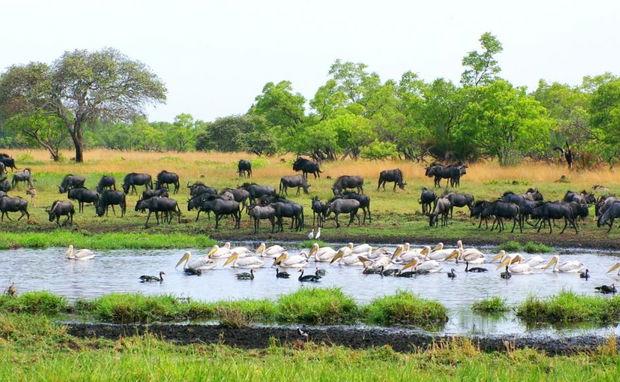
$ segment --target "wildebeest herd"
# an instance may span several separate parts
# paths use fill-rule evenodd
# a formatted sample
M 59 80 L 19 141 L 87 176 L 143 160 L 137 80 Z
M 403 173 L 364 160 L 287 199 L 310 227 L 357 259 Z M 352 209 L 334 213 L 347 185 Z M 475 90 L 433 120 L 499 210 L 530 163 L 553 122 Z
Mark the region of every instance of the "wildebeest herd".
M 446 190 L 439 195 L 433 189 L 423 188 L 419 198 L 422 214 L 428 216 L 430 227 L 447 226 L 455 208 L 468 208 L 470 218 L 479 220 L 478 229 L 484 228 L 494 230 L 503 231 L 505 221 L 512 222 L 512 233 L 518 228 L 521 233 L 527 225 L 539 231 L 546 229 L 552 232 L 557 220 L 564 221 L 560 234 L 569 228 L 579 232 L 579 224 L 589 213 L 589 207 L 594 204 L 598 227 L 607 226 L 610 231 L 616 218 L 620 218 L 620 198 L 610 195 L 595 197 L 593 193 L 567 191 L 562 201 L 545 201 L 543 195 L 535 188 L 528 189 L 522 194 L 506 191 L 495 200 L 476 200 L 473 195 Z M 259 231 L 261 220 L 268 220 L 272 232 L 284 231 L 284 219 L 290 219 L 290 229 L 301 231 L 305 226 L 304 207 L 286 198 L 289 188 L 295 188 L 297 196 L 302 189 L 305 195 L 309 193 L 308 173 L 320 179 L 320 164 L 299 156 L 293 163 L 293 170 L 302 174 L 282 177 L 278 188 L 246 182 L 234 188 L 217 189 L 201 182 L 187 183 L 188 192 L 187 211 L 197 210 L 196 222 L 202 212 L 215 217 L 215 229 L 219 228 L 222 218 L 231 217 L 234 228 L 240 228 L 242 214 L 246 213 L 252 222 L 255 232 Z M 153 179 L 149 174 L 132 172 L 123 177 L 122 190 L 116 190 L 116 179 L 109 175 L 101 176 L 94 191 L 85 187 L 86 177 L 70 174 L 65 176 L 58 187 L 59 193 L 67 193 L 67 201 L 55 200 L 47 210 L 49 221 L 61 226 L 60 217 L 66 217 L 63 224 L 72 224 L 75 210 L 72 200 L 78 204 L 78 212 L 83 213 L 85 204 L 93 204 L 97 216 L 108 216 L 110 206 L 114 215 L 118 206 L 121 218 L 125 215 L 127 208 L 127 194 L 138 192 L 136 187 L 143 186 L 144 190 L 136 204 L 135 211 L 148 213 L 145 224 L 146 228 L 153 212 L 157 223 L 171 223 L 174 217 L 180 223 L 182 214 L 178 201 L 170 198 L 168 186 L 175 195 L 181 186 L 179 174 L 163 170 Z M 343 214 L 348 218 L 347 223 L 368 224 L 372 222 L 370 197 L 364 193 L 364 178 L 356 175 L 343 175 L 336 178 L 331 189 L 334 196 L 324 202 L 317 196 L 311 197 L 310 206 L 313 214 L 312 227 L 323 227 L 326 221 L 333 220 L 337 228 L 341 226 L 340 218 Z M 18 189 L 20 181 L 29 185 L 28 194 L 34 198 L 33 175 L 30 169 L 18 170 L 13 159 L 5 154 L 0 154 L 0 219 L 10 218 L 8 212 L 21 212 L 19 219 L 29 218 L 27 199 L 7 195 L 11 189 Z M 447 179 L 447 185 L 458 187 L 467 167 L 463 162 L 445 166 L 434 163 L 426 168 L 425 176 L 434 178 L 434 186 L 439 187 L 442 179 Z M 384 189 L 386 183 L 394 183 L 393 190 L 405 189 L 406 183 L 400 168 L 380 171 L 377 191 Z M 252 177 L 251 161 L 240 160 L 237 167 L 238 177 Z M 14 170 L 13 179 L 9 184 L 6 174 L 9 168 Z

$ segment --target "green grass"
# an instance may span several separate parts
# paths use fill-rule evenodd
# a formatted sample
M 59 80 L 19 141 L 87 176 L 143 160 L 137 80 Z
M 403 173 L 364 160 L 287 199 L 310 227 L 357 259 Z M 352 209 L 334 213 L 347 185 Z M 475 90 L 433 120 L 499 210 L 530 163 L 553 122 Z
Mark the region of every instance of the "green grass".
M 505 300 L 501 298 L 496 296 L 491 298 L 478 301 L 472 304 L 472 311 L 483 314 L 498 314 L 510 311 L 510 308 L 506 305 Z
M 63 297 L 55 295 L 45 291 L 40 291 L 34 292 L 25 293 L 17 297 L 12 297 L 4 294 L 0 296 L 0 310 L 8 312 L 56 315 L 66 310 L 67 306 L 67 301 Z
M 367 321 L 374 324 L 385 325 L 401 324 L 416 325 L 429 329 L 439 326 L 443 326 L 448 319 L 446 307 L 439 303 L 421 298 L 408 292 L 402 291 L 395 295 L 378 298 L 374 300 L 364 308 L 364 314 Z
M 515 252 L 538 253 L 549 253 L 553 251 L 553 247 L 547 245 L 542 243 L 529 241 L 523 244 L 517 241 L 511 240 L 501 244 L 496 248 L 499 250 L 504 250 L 507 252 Z
M 314 243 L 316 243 L 321 247 L 327 246 L 328 244 L 320 240 L 304 240 L 306 241 L 299 242 L 296 246 L 299 248 L 311 248 Z
M 539 323 L 555 324 L 560 323 L 566 324 L 571 323 L 614 323 L 620 321 L 620 296 L 606 297 L 585 296 L 570 292 L 565 291 L 546 299 L 530 296 L 517 308 L 517 315 L 526 322 L 534 324 Z
M 355 322 L 359 315 L 359 308 L 351 297 L 345 296 L 339 288 L 302 288 L 296 292 L 286 295 L 281 296 L 277 301 L 277 320 L 281 322 L 306 323 L 309 324 L 342 324 Z

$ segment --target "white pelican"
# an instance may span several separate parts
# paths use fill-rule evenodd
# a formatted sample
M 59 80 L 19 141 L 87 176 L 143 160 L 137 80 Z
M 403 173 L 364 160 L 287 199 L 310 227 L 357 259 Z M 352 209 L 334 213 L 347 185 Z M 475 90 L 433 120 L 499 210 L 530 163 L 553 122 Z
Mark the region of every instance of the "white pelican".
M 446 260 L 456 257 L 454 255 L 455 253 L 459 254 L 456 256 L 457 264 L 459 261 L 463 262 L 467 262 L 472 265 L 478 265 L 484 263 L 486 259 L 485 255 L 479 252 L 469 252 L 466 255 L 462 249 L 457 249 L 447 257 Z
M 317 231 L 315 235 L 314 239 L 319 239 L 321 234 L 321 227 L 318 227 Z
M 618 263 L 617 263 L 610 267 L 607 272 L 608 273 L 620 268 L 620 262 Z M 617 276 L 620 276 L 620 272 L 619 270 Z
M 371 253 L 373 249 L 369 244 L 361 244 L 353 247 L 353 243 L 348 243 L 347 247 L 348 246 L 351 250 L 353 255 L 354 254 L 359 255 L 363 254 L 367 254 L 370 250 Z
M 249 268 L 251 269 L 263 267 L 264 261 L 261 259 L 253 256 L 249 256 L 241 257 L 237 252 L 233 252 L 223 265 L 224 266 L 228 265 L 228 264 L 232 263 L 232 267 L 245 268 Z
M 401 270 L 402 271 L 408 268 L 413 267 L 416 273 L 435 273 L 441 271 L 441 263 L 435 260 L 429 260 L 421 262 L 416 259 L 406 264 Z
M 382 268 L 386 268 L 392 264 L 392 260 L 396 254 L 390 255 L 382 255 L 373 259 L 363 256 L 357 256 L 361 263 L 362 262 L 365 269 L 370 270 L 378 270 Z
M 74 249 L 73 245 L 70 245 L 66 252 L 66 257 L 67 259 L 76 260 L 88 260 L 92 259 L 96 256 L 95 255 L 91 250 L 87 249 L 83 249 L 76 251 L 74 251 Z
M 508 272 L 511 274 L 520 274 L 524 275 L 533 273 L 534 269 L 531 265 L 526 262 L 523 262 L 523 258 L 519 255 L 505 255 L 503 259 L 497 267 L 496 269 L 499 269 L 503 267 L 507 267 Z
M 226 258 L 230 256 L 231 254 L 230 246 L 231 246 L 230 242 L 226 242 L 223 247 L 219 247 L 219 245 L 214 245 L 210 251 L 208 252 L 208 256 L 211 258 Z
M 215 268 L 217 265 L 217 261 L 211 258 L 207 255 L 192 259 L 190 252 L 186 252 L 178 262 L 175 267 L 176 269 L 180 264 L 185 263 L 183 268 L 187 273 L 200 274 L 204 270 L 209 270 Z
M 261 256 L 266 257 L 276 258 L 280 256 L 285 250 L 285 248 L 279 245 L 275 245 L 268 247 L 266 247 L 266 245 L 263 241 L 257 249 L 255 253 Z
M 479 250 L 475 248 L 469 248 L 465 249 L 461 240 L 458 240 L 457 243 L 457 249 L 459 249 L 463 250 L 463 255 L 467 255 L 469 254 L 476 253 L 480 255 L 484 254 Z
M 309 257 L 314 256 L 316 262 L 330 262 L 334 256 L 338 252 L 330 247 L 324 247 L 320 248 L 318 243 L 314 243 L 311 248 L 309 252 Z
M 308 259 L 309 255 L 304 252 L 303 251 L 296 255 L 291 256 L 285 251 L 276 259 L 273 264 L 285 268 L 302 268 L 306 267 L 308 263 Z
M 358 257 L 359 255 L 352 252 L 351 248 L 345 247 L 339 249 L 330 262 L 333 263 L 339 260 L 339 264 L 343 265 L 354 266 L 363 266 L 363 264 Z M 369 247 L 367 254 L 371 253 L 371 249 Z
M 553 272 L 574 273 L 579 273 L 585 269 L 584 264 L 579 261 L 574 260 L 568 261 L 558 265 L 560 259 L 559 255 L 554 255 L 547 265 L 541 268 L 546 269 L 553 265 Z
M 410 262 L 415 259 L 418 259 L 419 261 L 423 261 L 424 257 L 431 252 L 431 248 L 428 246 L 423 247 L 421 250 L 415 249 L 411 249 L 409 243 L 405 243 L 405 244 L 402 248 L 402 252 L 396 257 L 394 257 L 394 262 L 401 264 Z M 398 247 L 397 249 L 394 253 L 398 252 Z
M 441 244 L 441 248 L 428 252 L 427 250 L 426 259 L 429 260 L 445 261 L 455 257 L 449 257 L 454 254 L 458 255 L 459 253 L 458 249 L 444 249 L 442 243 L 439 244 Z

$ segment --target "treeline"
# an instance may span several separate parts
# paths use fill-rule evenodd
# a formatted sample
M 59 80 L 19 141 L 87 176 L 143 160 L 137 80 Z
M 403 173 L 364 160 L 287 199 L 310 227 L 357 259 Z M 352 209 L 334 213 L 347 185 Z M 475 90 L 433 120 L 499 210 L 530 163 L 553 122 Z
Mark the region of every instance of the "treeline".
M 136 118 L 129 122 L 107 123 L 102 119 L 90 123 L 83 136 L 87 146 L 134 150 L 198 150 L 245 151 L 263 155 L 287 152 L 309 155 L 318 160 L 357 158 L 381 159 L 395 157 L 411 160 L 421 160 L 429 157 L 447 161 L 458 160 L 473 161 L 483 158 L 495 158 L 503 165 L 515 164 L 524 158 L 545 159 L 558 158 L 558 151 L 570 148 L 575 155 L 577 166 L 588 167 L 604 162 L 613 165 L 620 157 L 620 78 L 608 73 L 592 77 L 584 77 L 580 85 L 541 82 L 532 93 L 500 77 L 501 69 L 495 57 L 502 49 L 502 45 L 493 35 L 486 33 L 480 37 L 481 50 L 468 52 L 462 60 L 464 70 L 459 84 L 442 78 L 429 82 L 424 81 L 412 72 L 405 72 L 399 80 L 382 80 L 377 73 L 369 72 L 365 64 L 337 61 L 331 66 L 326 83 L 318 88 L 313 98 L 308 100 L 293 89 L 291 82 L 267 83 L 245 114 L 223 117 L 211 122 L 195 120 L 188 114 L 177 115 L 174 122 L 149 122 L 143 118 Z M 20 125 L 31 121 L 4 119 L 0 139 L 3 146 L 40 144 L 22 132 Z M 39 123 L 54 131 L 54 119 L 39 117 Z M 70 140 L 59 136 L 57 141 L 70 146 Z

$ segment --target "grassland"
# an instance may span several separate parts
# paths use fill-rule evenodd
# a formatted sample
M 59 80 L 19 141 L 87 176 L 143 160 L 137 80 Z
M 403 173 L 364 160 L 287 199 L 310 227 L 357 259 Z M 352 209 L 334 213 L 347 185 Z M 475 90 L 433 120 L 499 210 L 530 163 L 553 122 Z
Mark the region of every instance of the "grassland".
M 604 297 L 585 296 L 566 291 L 552 297 L 544 299 L 532 296 L 528 297 L 517 309 L 517 313 L 518 317 L 531 324 L 560 324 L 591 323 L 596 324 L 617 323 L 620 319 L 620 297 L 616 296 L 608 298 Z
M 328 221 L 321 233 L 324 241 L 414 242 L 451 242 L 462 238 L 466 244 L 499 244 L 507 241 L 544 243 L 548 245 L 587 246 L 606 248 L 620 248 L 620 229 L 615 228 L 609 235 L 602 229 L 598 229 L 592 218 L 588 218 L 579 236 L 569 231 L 560 236 L 557 228 L 551 235 L 546 232 L 537 233 L 529 226 L 523 234 L 500 233 L 477 229 L 477 222 L 471 221 L 465 209 L 455 212 L 454 219 L 447 228 L 429 228 L 427 218 L 421 215 L 418 200 L 421 187 L 432 187 L 432 180 L 424 176 L 424 165 L 405 161 L 341 161 L 324 163 L 322 179 L 310 179 L 310 195 L 295 196 L 293 190 L 289 198 L 306 206 L 307 229 L 300 233 L 287 231 L 271 236 L 266 223 L 261 224 L 261 234 L 253 235 L 248 215 L 243 216 L 241 230 L 233 230 L 229 221 L 225 220 L 218 231 L 213 230 L 213 222 L 201 217 L 200 221 L 194 222 L 196 213 L 186 211 L 186 204 L 188 197 L 187 182 L 200 181 L 218 188 L 240 185 L 245 180 L 236 176 L 236 163 L 241 158 L 251 158 L 254 169 L 253 182 L 277 187 L 281 176 L 292 174 L 291 165 L 292 156 L 261 158 L 242 153 L 162 153 L 92 150 L 85 153 L 86 162 L 79 164 L 69 161 L 57 163 L 50 161 L 44 151 L 3 150 L 15 157 L 19 168 L 28 167 L 32 169 L 38 194 L 30 208 L 32 218 L 28 221 L 0 223 L 0 229 L 14 233 L 57 234 L 56 225 L 48 221 L 45 209 L 56 199 L 66 199 L 66 195 L 59 194 L 57 188 L 63 176 L 69 173 L 87 176 L 86 186 L 93 189 L 102 174 L 114 175 L 120 185 L 125 174 L 132 171 L 149 173 L 154 176 L 162 169 L 179 173 L 182 185 L 180 193 L 175 196 L 183 211 L 182 222 L 144 228 L 145 215 L 133 211 L 138 195 L 130 195 L 128 199 L 128 212 L 125 218 L 111 216 L 96 218 L 93 206 L 87 206 L 84 213 L 76 215 L 74 226 L 65 228 L 88 236 L 101 233 L 140 234 L 154 246 L 172 246 L 208 245 L 207 242 L 196 243 L 183 235 L 207 235 L 217 240 L 258 238 L 273 240 L 302 240 L 310 229 L 311 221 L 310 197 L 317 194 L 323 200 L 331 197 L 331 185 L 338 174 L 364 175 L 366 182 L 365 192 L 372 198 L 373 223 L 369 225 L 335 229 L 333 221 Z M 473 194 L 478 199 L 493 199 L 507 190 L 522 192 L 529 187 L 538 187 L 548 200 L 560 199 L 567 190 L 591 189 L 594 184 L 603 184 L 613 192 L 620 193 L 620 178 L 615 171 L 603 168 L 585 172 L 568 171 L 562 165 L 542 163 L 526 163 L 513 167 L 501 167 L 492 162 L 470 164 L 459 191 Z M 407 184 L 406 189 L 396 191 L 377 191 L 375 187 L 380 170 L 396 167 L 403 169 Z M 15 247 L 36 245 L 37 239 L 20 241 L 14 237 Z M 179 234 L 162 241 L 151 234 Z M 9 194 L 25 196 L 25 186 Z M 8 240 L 0 241 L 0 246 L 11 246 Z M 46 236 L 40 236 L 39 244 L 47 241 Z M 563 181 L 558 181 L 562 175 L 567 176 Z

